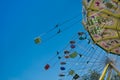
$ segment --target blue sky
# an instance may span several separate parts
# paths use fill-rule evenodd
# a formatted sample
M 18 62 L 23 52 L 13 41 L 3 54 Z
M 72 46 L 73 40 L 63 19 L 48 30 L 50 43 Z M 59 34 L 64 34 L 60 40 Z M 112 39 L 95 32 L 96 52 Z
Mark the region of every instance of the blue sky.
M 82 16 L 81 11 L 81 0 L 19 0 L 1 0 L 0 3 L 0 30 L 0 37 L 1 35 L 0 44 L 0 76 L 0 80 L 57 80 L 57 76 L 58 70 L 57 72 L 56 67 L 49 70 L 50 71 L 45 71 L 43 68 L 44 66 L 49 60 L 51 58 L 54 56 L 57 50 L 61 50 L 71 38 L 73 34 L 74 34 L 81 30 L 82 28 L 81 22 L 80 22 L 73 27 L 65 31 L 46 42 L 39 45 L 34 44 L 34 38 L 42 33 L 47 31 L 52 28 L 58 23 L 61 23 L 68 19 L 75 16 L 79 14 Z M 63 28 L 70 24 L 69 22 L 68 24 L 63 26 Z

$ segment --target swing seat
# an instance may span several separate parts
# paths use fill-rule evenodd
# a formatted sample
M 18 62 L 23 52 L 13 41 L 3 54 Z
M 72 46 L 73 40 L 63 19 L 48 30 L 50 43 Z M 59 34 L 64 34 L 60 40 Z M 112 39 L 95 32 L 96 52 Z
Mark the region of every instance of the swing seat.
M 35 38 L 34 42 L 36 43 L 34 44 L 38 44 L 41 43 L 41 39 L 42 38 L 38 37 L 36 38 Z
M 74 70 L 70 70 L 69 73 L 69 75 L 74 75 L 75 71 Z
M 47 63 L 44 68 L 46 70 L 48 70 L 50 67 L 49 63 L 48 65 Z

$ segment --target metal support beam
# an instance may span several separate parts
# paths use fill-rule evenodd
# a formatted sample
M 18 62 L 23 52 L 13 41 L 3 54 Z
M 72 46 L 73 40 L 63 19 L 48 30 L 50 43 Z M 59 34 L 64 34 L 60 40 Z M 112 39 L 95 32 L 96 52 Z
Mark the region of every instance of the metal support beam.
M 120 77 L 120 72 L 115 66 L 113 63 L 110 63 L 110 64 L 112 67 L 118 74 Z
M 108 68 L 110 64 L 107 64 L 104 69 L 101 76 L 100 76 L 99 80 L 104 80 L 104 78 L 108 69 Z
M 112 68 L 110 66 L 109 70 L 110 69 L 108 73 L 108 75 L 107 80 L 111 80 L 111 78 Z

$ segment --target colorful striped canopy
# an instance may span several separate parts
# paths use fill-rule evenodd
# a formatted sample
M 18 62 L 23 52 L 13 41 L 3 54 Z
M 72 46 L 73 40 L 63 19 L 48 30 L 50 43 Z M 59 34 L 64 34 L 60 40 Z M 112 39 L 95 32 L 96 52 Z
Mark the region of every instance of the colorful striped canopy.
M 120 55 L 120 0 L 83 0 L 84 7 L 83 8 L 83 22 L 82 22 L 86 30 L 87 30 L 94 42 L 96 44 L 102 48 L 109 53 L 117 54 Z

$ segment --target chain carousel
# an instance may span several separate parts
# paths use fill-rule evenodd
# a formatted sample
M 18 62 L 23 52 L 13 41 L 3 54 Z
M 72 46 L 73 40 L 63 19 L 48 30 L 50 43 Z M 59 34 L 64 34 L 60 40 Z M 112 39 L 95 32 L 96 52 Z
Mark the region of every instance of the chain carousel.
M 55 66 L 58 62 L 59 64 L 59 68 L 58 80 L 91 80 L 91 79 L 86 79 L 83 77 L 87 74 L 88 75 L 90 75 L 90 70 L 99 74 L 94 74 L 93 77 L 97 77 L 98 80 L 111 80 L 113 74 L 118 74 L 116 75 L 120 76 L 120 61 L 119 63 L 120 57 L 120 0 L 84 0 L 82 1 L 83 5 L 82 14 L 83 18 L 82 23 L 85 29 L 86 30 L 81 32 L 81 31 L 74 35 L 67 45 L 61 51 L 57 51 L 56 54 L 50 61 L 52 61 L 56 58 L 57 58 L 56 62 L 53 64 L 47 63 L 44 67 L 45 70 L 49 70 L 52 66 Z M 42 36 L 47 34 L 56 29 L 57 29 L 57 33 L 55 35 L 51 36 L 50 37 L 50 38 L 55 36 L 56 35 L 61 33 L 61 29 L 59 27 L 68 22 L 74 19 L 79 16 L 75 16 L 75 17 L 62 23 L 63 24 L 57 24 L 54 28 L 43 34 L 42 35 Z M 42 43 L 41 42 L 41 37 L 38 37 L 34 40 L 36 44 Z M 74 23 L 77 23 L 81 20 L 79 20 Z M 92 80 L 96 80 L 97 79 L 93 79 Z M 65 27 L 64 31 L 66 29 Z M 118 79 L 119 80 L 120 80 L 120 78 Z

